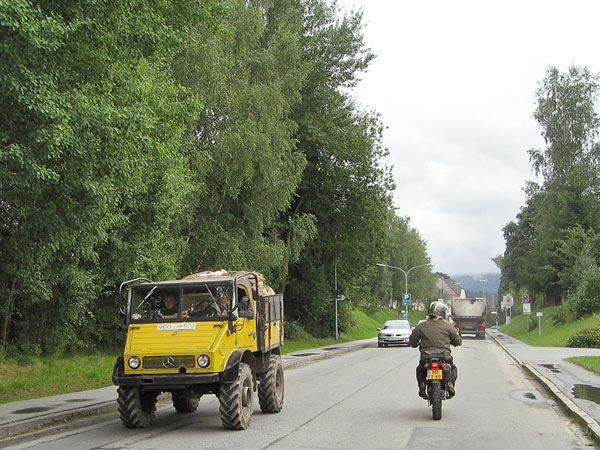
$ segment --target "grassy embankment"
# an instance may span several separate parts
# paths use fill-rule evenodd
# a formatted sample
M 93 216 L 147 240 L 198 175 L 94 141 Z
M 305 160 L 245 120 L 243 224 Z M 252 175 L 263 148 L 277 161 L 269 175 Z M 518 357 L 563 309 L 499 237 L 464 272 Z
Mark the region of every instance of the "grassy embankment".
M 113 366 L 120 349 L 115 349 L 102 352 L 32 358 L 23 357 L 0 360 L 0 403 L 3 403 L 64 393 L 100 388 L 110 385 Z M 339 342 L 344 342 L 369 338 L 377 335 L 377 329 L 384 321 L 398 318 L 397 312 L 386 308 L 381 308 L 367 315 L 364 310 L 355 310 L 353 313 L 358 325 L 340 336 Z M 307 335 L 294 340 L 287 339 L 281 353 L 289 353 L 300 350 L 330 345 L 336 343 L 335 339 L 319 339 Z M 414 325 L 424 316 L 421 312 L 409 312 L 409 321 Z
M 562 347 L 566 346 L 569 338 L 572 334 L 582 329 L 600 326 L 600 315 L 593 315 L 577 320 L 572 320 L 562 323 L 555 323 L 553 316 L 557 313 L 558 306 L 534 310 L 529 317 L 522 315 L 511 317 L 511 325 L 504 325 L 500 327 L 500 331 L 517 338 L 530 345 L 537 346 L 553 346 Z M 573 357 L 566 360 L 600 374 L 600 357 Z M 541 323 L 541 332 L 538 328 L 539 321 L 536 312 L 542 312 Z M 529 325 L 529 331 L 526 329 Z

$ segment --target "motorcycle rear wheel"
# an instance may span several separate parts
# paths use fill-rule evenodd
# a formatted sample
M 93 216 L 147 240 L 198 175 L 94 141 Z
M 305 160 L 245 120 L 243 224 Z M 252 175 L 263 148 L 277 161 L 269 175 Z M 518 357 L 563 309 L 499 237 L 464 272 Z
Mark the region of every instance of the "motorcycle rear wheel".
M 433 420 L 440 420 L 442 417 L 442 396 L 441 383 L 437 380 L 433 380 L 429 388 L 429 396 L 432 407 L 432 412 Z

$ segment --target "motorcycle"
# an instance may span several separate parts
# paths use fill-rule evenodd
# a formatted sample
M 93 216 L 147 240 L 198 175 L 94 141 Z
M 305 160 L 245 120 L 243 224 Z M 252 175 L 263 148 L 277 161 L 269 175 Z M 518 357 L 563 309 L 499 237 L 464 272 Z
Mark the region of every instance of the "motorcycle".
M 432 409 L 433 420 L 440 420 L 442 417 L 442 401 L 451 398 L 447 389 L 447 385 L 450 380 L 452 367 L 450 363 L 446 361 L 444 350 L 430 350 L 424 352 L 425 362 L 425 368 L 427 369 L 426 384 L 426 398 Z

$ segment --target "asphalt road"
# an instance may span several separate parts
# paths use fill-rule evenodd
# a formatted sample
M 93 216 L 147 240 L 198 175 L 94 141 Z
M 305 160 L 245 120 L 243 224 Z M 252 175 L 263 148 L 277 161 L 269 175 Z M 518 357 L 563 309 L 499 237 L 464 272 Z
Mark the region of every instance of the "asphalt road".
M 552 400 L 547 399 L 542 389 L 519 368 L 509 356 L 490 340 L 481 341 L 465 338 L 464 346 L 453 351 L 459 368 L 456 397 L 443 403 L 443 417 L 441 421 L 433 421 L 427 403 L 418 397 L 414 372 L 418 357 L 418 350 L 407 348 L 366 348 L 288 370 L 285 374 L 285 398 L 283 412 L 273 415 L 261 413 L 257 403 L 251 426 L 247 431 L 228 431 L 223 429 L 220 422 L 217 399 L 213 396 L 202 397 L 198 411 L 191 414 L 177 414 L 168 402 L 160 404 L 154 426 L 148 429 L 126 429 L 115 414 L 107 414 L 99 422 L 81 421 L 82 426 L 18 444 L 10 448 L 79 449 L 186 449 L 191 448 L 226 449 L 427 449 L 434 448 L 457 449 L 576 449 L 589 448 L 594 445 L 577 427 L 564 417 Z

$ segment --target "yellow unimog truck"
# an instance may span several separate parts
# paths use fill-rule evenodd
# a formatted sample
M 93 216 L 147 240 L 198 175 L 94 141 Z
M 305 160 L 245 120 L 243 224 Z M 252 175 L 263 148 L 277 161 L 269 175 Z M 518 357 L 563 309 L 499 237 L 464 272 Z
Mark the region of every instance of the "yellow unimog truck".
M 226 429 L 246 429 L 251 422 L 254 392 L 258 391 L 260 409 L 266 413 L 276 413 L 282 410 L 284 393 L 284 379 L 279 347 L 284 344 L 283 317 L 283 296 L 275 294 L 264 282 L 261 274 L 252 272 L 229 272 L 223 270 L 190 275 L 180 280 L 154 282 L 141 278 L 123 282 L 119 288 L 120 312 L 128 327 L 123 353 L 116 361 L 112 379 L 118 387 L 118 410 L 123 424 L 131 429 L 151 426 L 156 408 L 157 397 L 164 392 L 170 393 L 173 405 L 179 413 L 190 413 L 196 410 L 201 396 L 214 393 L 219 399 L 221 422 Z

